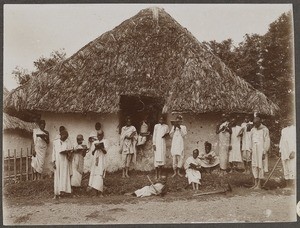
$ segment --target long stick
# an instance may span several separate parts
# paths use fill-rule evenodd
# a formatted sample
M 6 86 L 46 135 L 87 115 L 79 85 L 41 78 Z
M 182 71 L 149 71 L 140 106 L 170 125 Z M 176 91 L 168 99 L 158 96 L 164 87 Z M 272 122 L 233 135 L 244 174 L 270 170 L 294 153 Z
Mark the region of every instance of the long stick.
M 157 194 L 158 193 L 159 193 L 157 189 L 155 188 L 153 183 L 148 175 L 147 176 L 147 177 L 153 187 Z
M 281 159 L 280 157 L 279 157 L 274 166 L 272 170 L 266 180 L 262 187 L 263 188 L 264 188 L 266 184 L 269 180 L 273 174 Z

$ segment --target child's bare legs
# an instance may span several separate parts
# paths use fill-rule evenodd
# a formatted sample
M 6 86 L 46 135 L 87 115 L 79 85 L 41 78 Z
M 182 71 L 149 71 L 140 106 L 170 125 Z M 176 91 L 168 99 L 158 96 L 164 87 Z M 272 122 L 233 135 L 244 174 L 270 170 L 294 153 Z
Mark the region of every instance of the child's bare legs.
M 33 181 L 37 180 L 37 172 L 33 171 Z
M 194 191 L 195 189 L 195 184 L 196 183 L 192 182 L 192 187 Z
M 159 177 L 159 167 L 155 167 L 156 177 L 157 180 Z
M 125 169 L 126 173 L 125 171 L 125 175 L 128 179 L 130 176 L 128 175 L 129 169 L 129 167 L 126 167 Z
M 183 177 L 183 176 L 180 172 L 180 168 L 177 168 L 177 172 L 178 176 Z
M 125 168 L 123 168 L 122 171 L 122 178 L 125 178 Z

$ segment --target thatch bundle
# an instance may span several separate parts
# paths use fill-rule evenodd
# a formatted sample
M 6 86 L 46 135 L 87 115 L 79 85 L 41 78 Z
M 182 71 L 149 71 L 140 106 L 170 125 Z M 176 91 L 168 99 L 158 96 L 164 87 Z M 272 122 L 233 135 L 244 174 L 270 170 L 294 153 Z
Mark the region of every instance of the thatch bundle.
M 3 113 L 3 130 L 19 130 L 23 131 L 27 133 L 32 133 L 34 128 L 38 127 L 37 126 L 35 123 L 27 122 L 23 121 L 18 118 L 11 116 L 5 113 Z
M 16 89 L 9 95 L 5 104 L 7 108 L 18 110 L 37 110 L 65 113 L 84 113 L 88 112 L 105 113 L 114 113 L 118 111 L 120 95 L 148 96 L 160 98 L 165 104 L 163 112 L 180 111 L 185 111 L 193 113 L 200 113 L 221 111 L 232 112 L 251 112 L 255 110 L 264 114 L 274 114 L 277 108 L 265 95 L 256 90 L 242 79 L 236 76 L 220 59 L 215 56 L 191 34 L 162 9 L 155 8 L 142 10 L 138 14 L 122 23 L 112 30 L 105 33 L 85 46 L 72 56 L 63 62 L 30 80 L 23 86 Z

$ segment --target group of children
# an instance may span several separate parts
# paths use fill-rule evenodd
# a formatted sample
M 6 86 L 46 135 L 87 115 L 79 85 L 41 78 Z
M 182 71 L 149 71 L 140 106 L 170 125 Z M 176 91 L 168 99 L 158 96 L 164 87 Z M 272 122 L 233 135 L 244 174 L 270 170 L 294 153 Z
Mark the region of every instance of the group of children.
M 172 177 L 179 176 L 183 176 L 180 172 L 183 165 L 189 185 L 190 183 L 194 190 L 198 190 L 201 183 L 201 172 L 210 172 L 218 166 L 220 175 L 224 175 L 229 170 L 233 171 L 237 170 L 238 166 L 244 162 L 245 172 L 250 174 L 250 168 L 252 165 L 252 171 L 255 181 L 253 188 L 260 188 L 260 181 L 264 176 L 264 171 L 267 166 L 267 155 L 270 145 L 269 131 L 261 122 L 260 117 L 255 117 L 252 123 L 248 115 L 240 127 L 234 117 L 229 121 L 229 117 L 223 114 L 221 123 L 217 125 L 216 133 L 219 137 L 218 144 L 218 153 L 212 150 L 212 143 L 205 142 L 205 150 L 200 153 L 198 149 L 195 149 L 190 157 L 188 157 L 184 163 L 184 139 L 187 134 L 187 128 L 182 123 L 182 116 L 178 115 L 175 121 L 171 121 L 172 126 L 170 131 L 163 116 L 159 119 L 159 123 L 155 125 L 152 138 L 153 144 L 154 160 L 154 164 L 156 172 L 156 179 L 164 183 L 166 182 L 166 178 L 161 175 L 163 167 L 166 163 L 166 137 L 172 137 L 171 152 L 174 172 Z M 100 123 L 96 123 L 95 129 L 89 136 L 87 144 L 84 140 L 83 135 L 77 135 L 77 145 L 73 146 L 71 142 L 67 130 L 62 125 L 59 130 L 60 132 L 53 142 L 53 149 L 52 158 L 54 174 L 54 193 L 56 198 L 65 193 L 73 193 L 75 196 L 81 186 L 82 178 L 86 161 L 85 157 L 87 153 L 91 159 L 88 165 L 90 167 L 89 188 L 92 189 L 95 195 L 102 195 L 103 189 L 103 179 L 106 173 L 106 161 L 107 145 Z M 122 159 L 122 166 L 123 170 L 122 177 L 129 178 L 129 169 L 131 162 L 136 159 L 136 148 L 143 144 L 144 139 L 140 139 L 147 135 L 146 126 L 142 135 L 137 133 L 136 129 L 131 123 L 131 119 L 127 118 L 125 126 L 121 128 L 120 143 L 120 151 Z M 34 130 L 34 135 L 35 149 L 32 163 L 35 173 L 41 173 L 44 162 L 45 153 L 45 149 L 49 143 L 49 134 L 45 129 L 45 121 L 41 120 L 39 123 L 39 129 Z M 280 145 L 285 171 L 285 175 L 294 179 L 293 168 L 294 161 L 289 161 L 295 158 L 295 149 L 291 149 L 291 145 L 296 139 L 287 136 L 293 135 L 292 129 L 289 130 L 283 130 Z M 160 190 L 159 192 L 153 184 L 134 194 L 138 196 L 146 195 L 154 192 L 153 194 L 161 193 L 163 188 L 157 186 Z

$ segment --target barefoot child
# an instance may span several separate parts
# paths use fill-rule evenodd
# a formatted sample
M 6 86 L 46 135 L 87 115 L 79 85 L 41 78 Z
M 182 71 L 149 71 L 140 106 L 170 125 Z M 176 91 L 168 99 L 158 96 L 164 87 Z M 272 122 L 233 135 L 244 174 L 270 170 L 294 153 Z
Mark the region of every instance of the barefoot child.
M 72 171 L 73 169 L 71 180 L 72 191 L 74 195 L 77 195 L 80 187 L 81 187 L 82 176 L 83 172 L 84 162 L 84 158 L 86 154 L 87 150 L 87 145 L 84 144 L 84 140 L 83 135 L 78 135 L 77 138 L 77 146 L 75 146 L 73 154 L 72 163 Z
M 206 141 L 204 144 L 205 148 L 205 152 L 200 153 L 199 157 L 201 162 L 201 167 L 203 167 L 205 171 L 211 173 L 211 170 L 218 166 L 220 162 L 219 159 L 219 158 L 213 150 L 212 152 L 212 144 Z
M 199 185 L 201 185 L 200 181 L 201 177 L 200 169 L 201 167 L 201 162 L 199 158 L 198 159 L 199 151 L 200 150 L 196 149 L 193 152 L 193 156 L 188 157 L 185 163 L 184 167 L 186 171 L 186 176 L 188 179 L 188 183 L 190 184 L 192 183 L 193 190 L 197 190 L 199 189 Z
M 105 170 L 106 166 L 105 161 L 107 150 L 106 152 L 107 146 L 103 138 L 104 136 L 104 132 L 102 131 L 102 132 L 97 134 L 97 140 L 93 142 L 93 143 L 90 150 L 92 154 L 92 164 L 90 177 L 89 182 L 89 186 L 93 188 L 96 193 L 96 195 L 101 195 L 102 197 L 103 189 L 103 179 L 105 175 Z

